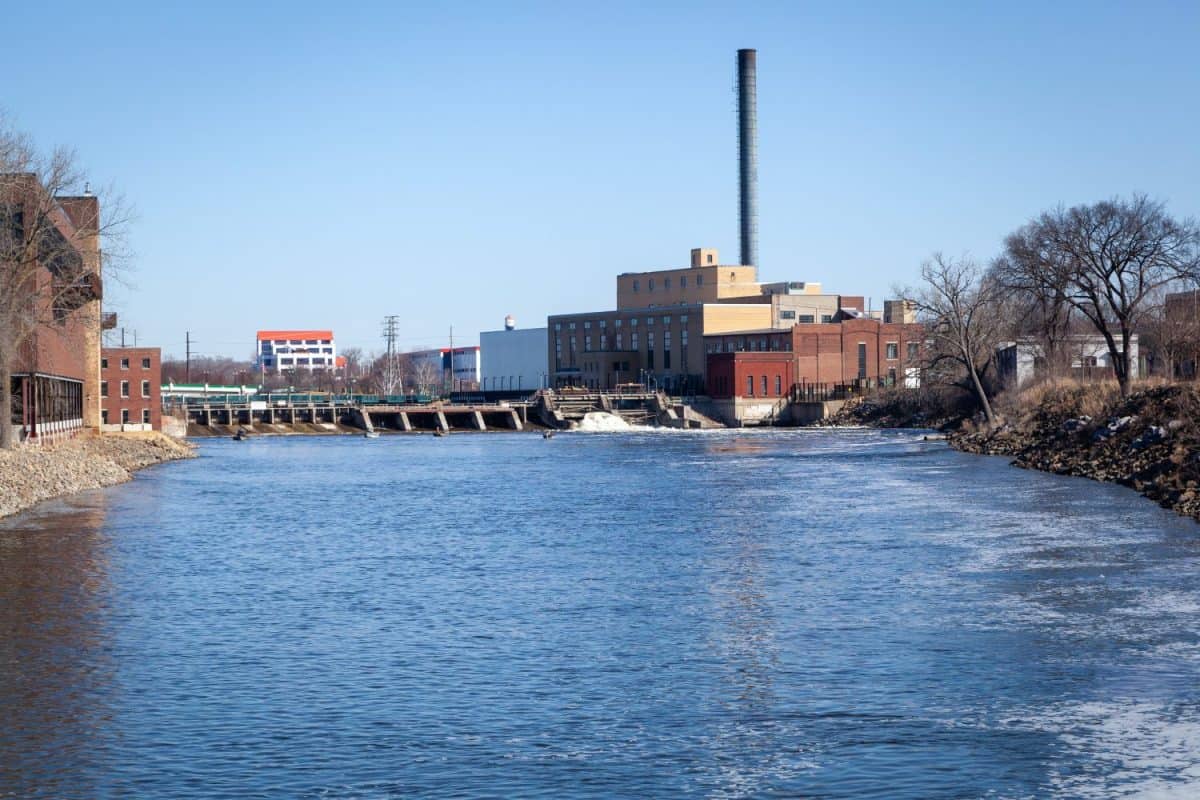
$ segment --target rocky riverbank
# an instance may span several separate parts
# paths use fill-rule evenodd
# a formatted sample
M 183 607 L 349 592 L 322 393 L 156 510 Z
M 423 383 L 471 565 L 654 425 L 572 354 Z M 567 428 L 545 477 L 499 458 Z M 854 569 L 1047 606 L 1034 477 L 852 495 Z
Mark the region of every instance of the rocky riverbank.
M 57 445 L 42 447 L 23 447 L 12 450 L 0 450 L 0 517 L 17 513 L 45 500 L 86 490 L 110 486 L 130 480 L 134 471 L 163 462 L 194 457 L 194 448 L 186 443 L 158 434 L 114 435 L 70 440 Z
M 967 424 L 949 435 L 950 445 L 965 452 L 1011 456 L 1015 466 L 1124 484 L 1177 513 L 1200 519 L 1200 427 L 1196 421 L 1200 408 L 1200 396 L 1192 386 L 1170 385 L 1139 390 L 1125 400 L 1094 386 L 1047 387 L 1017 406 L 1009 421 L 992 431 L 980 431 Z

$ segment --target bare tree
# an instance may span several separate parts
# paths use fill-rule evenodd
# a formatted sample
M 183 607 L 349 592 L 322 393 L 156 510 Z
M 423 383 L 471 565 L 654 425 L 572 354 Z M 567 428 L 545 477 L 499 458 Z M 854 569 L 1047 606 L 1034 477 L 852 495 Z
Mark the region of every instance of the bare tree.
M 1047 271 L 1037 268 L 1028 259 L 1015 257 L 1011 251 L 994 260 L 989 271 L 992 278 L 1005 293 L 1006 301 L 1012 306 L 1015 313 L 1010 318 L 1012 338 L 1030 337 L 1036 341 L 1049 375 L 1061 375 L 1069 372 L 1072 361 L 1070 350 L 1070 340 L 1074 318 L 1074 309 L 1067 297 L 1069 286 L 1064 270 Z
M 989 425 L 995 424 L 995 417 L 983 377 L 988 365 L 993 361 L 1003 317 L 999 310 L 1002 296 L 999 285 L 972 260 L 966 257 L 955 259 L 936 253 L 921 267 L 923 287 L 901 291 L 901 297 L 913 303 L 919 320 L 926 325 L 929 348 L 928 364 L 933 373 L 947 361 L 957 365 L 959 378 L 970 393 L 974 395 Z
M 0 447 L 14 446 L 12 375 L 14 364 L 21 358 L 31 370 L 37 368 L 36 336 L 62 335 L 85 328 L 99 332 L 102 276 L 109 277 L 126 254 L 124 234 L 130 217 L 120 197 L 105 199 L 105 222 L 99 218 L 100 200 L 87 192 L 73 152 L 63 147 L 43 156 L 27 136 L 19 133 L 0 115 Z M 93 336 L 98 366 L 100 340 Z M 97 396 L 84 403 L 99 403 Z
M 1129 395 L 1132 371 L 1131 338 L 1147 312 L 1156 293 L 1172 283 L 1200 279 L 1200 229 L 1192 219 L 1178 221 L 1168 215 L 1163 204 L 1135 194 L 1130 200 L 1117 199 L 1046 212 L 1005 239 L 1006 258 L 1020 272 L 1045 285 L 1063 286 L 1065 301 L 1087 319 L 1104 339 L 1122 396 Z
M 1162 291 L 1148 305 L 1140 332 L 1140 351 L 1150 353 L 1149 359 L 1153 373 L 1172 379 L 1196 378 L 1195 369 L 1200 353 L 1200 292 L 1192 290 L 1173 293 Z

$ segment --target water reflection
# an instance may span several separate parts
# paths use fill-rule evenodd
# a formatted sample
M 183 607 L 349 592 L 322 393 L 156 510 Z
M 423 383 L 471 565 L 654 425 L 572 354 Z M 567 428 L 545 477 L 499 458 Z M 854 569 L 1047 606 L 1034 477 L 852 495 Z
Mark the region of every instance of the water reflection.
M 110 543 L 103 532 L 105 496 L 99 492 L 67 503 L 54 504 L 32 514 L 0 522 L 0 721 L 0 796 L 88 797 L 102 793 L 94 781 L 96 773 L 90 766 L 108 735 L 115 665 L 109 655 L 108 605 Z

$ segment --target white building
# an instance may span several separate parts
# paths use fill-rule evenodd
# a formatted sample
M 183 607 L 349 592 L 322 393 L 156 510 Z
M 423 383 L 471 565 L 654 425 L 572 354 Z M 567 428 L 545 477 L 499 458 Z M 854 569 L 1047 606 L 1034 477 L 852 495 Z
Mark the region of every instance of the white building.
M 517 330 L 514 326 L 503 330 L 480 332 L 481 364 L 481 379 L 480 388 L 484 391 L 531 391 L 548 386 L 548 331 L 547 327 Z
M 298 369 L 309 370 L 332 369 L 339 365 L 332 330 L 259 330 L 256 336 L 256 368 L 262 372 L 273 372 L 278 373 Z
M 450 391 L 473 391 L 478 388 L 480 377 L 480 346 L 454 347 L 452 357 L 450 348 L 414 351 L 406 354 L 411 363 L 411 374 L 408 380 L 412 383 L 443 386 L 448 379 L 452 381 Z M 413 388 L 424 389 L 418 386 Z
M 998 373 L 1002 383 L 1007 387 L 1022 388 L 1034 380 L 1046 367 L 1042 344 L 1033 339 L 1020 339 L 1002 343 L 997 348 Z M 1105 338 L 1098 334 L 1075 334 L 1068 337 L 1063 345 L 1065 354 L 1069 354 L 1071 371 L 1076 376 L 1088 378 L 1113 377 L 1112 364 Z M 1138 336 L 1133 334 L 1130 344 L 1130 379 L 1137 379 L 1139 375 L 1139 359 Z

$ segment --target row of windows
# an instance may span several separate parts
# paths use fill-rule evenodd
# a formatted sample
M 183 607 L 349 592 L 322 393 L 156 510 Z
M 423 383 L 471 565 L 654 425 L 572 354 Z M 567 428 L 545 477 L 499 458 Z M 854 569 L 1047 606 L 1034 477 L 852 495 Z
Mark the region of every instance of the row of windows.
M 259 343 L 264 347 L 270 347 L 271 343 L 277 346 L 284 345 L 332 345 L 332 340 L 281 340 L 270 341 L 264 340 Z
M 793 320 L 801 324 L 811 324 L 815 322 L 815 316 L 812 314 L 801 314 L 797 317 L 797 312 L 793 309 L 780 309 L 779 314 L 781 320 Z M 833 315 L 829 314 L 821 314 L 820 319 L 821 323 L 831 323 L 833 319 Z
M 660 319 L 663 326 L 669 326 L 674 318 L 670 315 L 662 315 Z M 645 327 L 654 327 L 656 318 L 652 316 L 646 316 L 645 321 Z M 607 330 L 607 320 L 596 320 L 596 327 L 601 330 Z M 680 314 L 679 319 L 679 324 L 686 326 L 689 319 L 688 314 Z M 628 320 L 629 328 L 636 328 L 639 324 L 639 318 L 632 318 Z M 593 321 L 587 320 L 581 322 L 583 330 L 591 330 Z M 624 320 L 616 318 L 613 322 L 613 328 L 622 328 Z M 573 321 L 567 323 L 567 331 L 573 331 L 577 329 L 577 323 Z M 563 323 L 559 322 L 554 324 L 554 330 L 560 333 L 563 329 Z
M 148 379 L 141 381 L 141 394 L 142 398 L 151 398 L 151 383 Z M 120 381 L 120 397 L 125 398 L 130 397 L 130 381 Z M 100 385 L 100 395 L 103 399 L 109 396 L 108 381 L 102 381 Z
M 334 364 L 334 358 L 319 357 L 283 357 L 279 358 L 278 362 L 281 367 L 296 366 L 329 366 Z M 267 356 L 262 359 L 264 366 L 271 367 L 275 365 L 275 360 L 271 357 Z
M 666 276 L 662 278 L 662 286 L 663 290 L 670 290 L 672 286 L 672 280 L 670 276 Z M 656 278 L 647 278 L 647 291 L 652 292 L 656 289 Z M 679 284 L 680 288 L 687 288 L 688 284 L 688 275 L 679 275 Z M 640 279 L 634 279 L 632 283 L 632 290 L 636 293 L 641 291 L 641 284 Z M 696 274 L 695 286 L 704 286 L 704 278 L 703 274 Z M 730 271 L 730 282 L 736 282 L 736 272 Z
M 141 369 L 151 369 L 151 358 L 146 357 L 141 359 Z M 120 369 L 130 369 L 130 358 L 122 358 L 120 361 Z M 108 369 L 108 358 L 101 358 L 101 369 Z
M 746 396 L 755 396 L 755 390 L 756 378 L 752 375 L 748 375 L 746 383 Z M 760 376 L 761 396 L 772 396 L 769 392 L 769 375 Z M 782 379 L 780 375 L 775 375 L 773 383 L 774 390 L 773 396 L 782 396 Z
M 282 354 L 293 352 L 302 353 L 317 352 L 329 354 L 333 353 L 333 347 L 310 348 L 304 347 L 295 348 L 284 346 L 273 349 L 270 343 L 264 343 L 262 350 L 262 355 L 268 355 L 274 353 Z
M 141 420 L 142 424 L 151 424 L 151 409 L 143 409 L 141 415 Z M 121 409 L 121 424 L 128 424 L 131 422 L 129 409 Z M 101 409 L 102 424 L 109 424 L 109 413 L 107 409 Z

